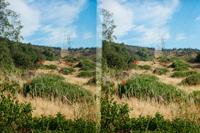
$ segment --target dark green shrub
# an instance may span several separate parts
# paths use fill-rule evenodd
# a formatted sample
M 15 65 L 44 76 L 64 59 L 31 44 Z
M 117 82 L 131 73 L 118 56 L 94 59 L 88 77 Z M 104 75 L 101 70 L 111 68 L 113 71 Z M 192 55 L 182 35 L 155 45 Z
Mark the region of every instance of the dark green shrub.
M 20 104 L 16 101 L 14 100 L 10 98 L 12 97 L 8 97 L 4 96 L 1 92 L 0 97 L 0 128 L 1 132 L 5 133 L 24 132 L 29 131 L 31 123 L 31 109 L 32 111 L 30 104 Z
M 197 72 L 195 71 L 176 71 L 170 76 L 173 77 L 185 77 L 189 75 L 197 74 Z
M 114 102 L 106 99 L 102 99 L 101 102 L 101 127 L 100 132 L 102 133 L 106 133 L 127 132 L 126 125 L 126 123 L 128 123 L 130 118 L 129 117 L 129 110 L 128 105 L 121 105 Z
M 34 132 L 51 132 L 68 133 L 92 133 L 97 131 L 96 124 L 95 122 L 83 120 L 84 119 L 70 120 L 66 120 L 63 115 L 62 116 L 59 112 L 56 116 L 56 117 L 49 116 L 45 116 L 38 118 L 33 118 L 32 127 Z
M 84 71 L 91 70 L 95 70 L 96 66 L 95 62 L 91 61 L 93 60 L 88 59 L 84 59 L 82 60 L 75 66 L 78 67 L 82 70 L 86 70 Z
M 66 56 L 63 58 L 65 62 L 69 62 L 73 63 L 78 61 L 80 60 L 76 57 L 68 55 L 69 56 Z
M 129 63 L 132 61 L 131 58 L 130 54 L 129 53 L 127 48 L 122 44 L 118 44 L 111 42 L 103 41 L 102 55 L 103 61 L 103 67 L 105 67 L 105 65 L 109 67 L 109 68 L 122 69 L 128 68 Z
M 55 65 L 44 65 L 44 68 L 48 69 L 52 69 L 53 70 L 57 69 L 57 66 Z
M 64 75 L 70 74 L 75 71 L 73 68 L 66 67 L 61 69 L 61 73 L 66 74 Z
M 165 56 L 160 56 L 162 57 L 159 57 L 158 61 L 162 63 L 169 63 L 173 60 L 169 57 Z
M 89 85 L 96 85 L 96 77 L 92 77 L 87 83 Z
M 149 65 L 139 65 L 137 66 L 141 69 L 147 70 L 151 70 L 151 66 Z
M 168 69 L 166 68 L 158 68 L 154 69 L 153 73 L 160 75 L 166 74 L 168 71 Z
M 79 71 L 81 72 L 77 75 L 80 77 L 91 77 L 96 75 L 96 72 L 94 71 Z
M 41 76 L 34 78 L 31 83 L 28 83 L 24 85 L 23 92 L 25 95 L 29 94 L 32 96 L 36 96 L 45 97 L 51 99 L 52 97 L 57 98 L 63 101 L 77 102 L 86 101 L 93 101 L 93 97 L 92 94 L 83 88 L 77 85 L 64 82 L 64 78 L 59 76 L 53 75 L 41 75 Z
M 135 97 L 145 99 L 152 98 L 158 101 L 163 102 L 169 102 L 176 101 L 176 102 L 180 101 L 185 100 L 185 95 L 182 91 L 171 85 L 166 84 L 158 81 L 157 77 L 155 77 L 147 75 L 138 75 L 128 80 L 125 85 L 119 85 L 118 88 L 119 95 L 120 97 L 124 94 L 129 97 Z
M 195 60 L 196 62 L 200 62 L 200 53 L 198 53 Z
M 200 74 L 191 74 L 193 75 L 188 75 L 182 82 L 181 80 L 181 84 L 186 85 L 199 85 L 200 83 Z
M 102 99 L 101 102 L 101 133 L 144 133 L 148 132 L 148 133 L 152 132 L 161 133 L 186 133 L 190 132 L 192 133 L 196 133 L 200 132 L 200 125 L 192 121 L 185 119 L 177 118 L 170 120 L 166 119 L 161 115 L 157 113 L 156 115 L 152 117 L 148 116 L 141 116 L 138 118 L 129 118 L 129 109 L 127 105 L 120 104 L 116 104 L 116 103 L 110 100 Z
M 9 48 L 7 46 L 6 42 L 1 42 L 0 45 L 0 54 L 1 52 L 0 57 L 0 67 L 4 69 L 8 69 L 12 67 L 14 64 L 13 65 L 13 60 L 11 56 Z
M 172 69 L 173 67 L 175 71 L 184 71 L 189 69 L 189 64 L 186 63 L 179 59 L 179 60 L 172 61 L 174 62 L 171 64 Z

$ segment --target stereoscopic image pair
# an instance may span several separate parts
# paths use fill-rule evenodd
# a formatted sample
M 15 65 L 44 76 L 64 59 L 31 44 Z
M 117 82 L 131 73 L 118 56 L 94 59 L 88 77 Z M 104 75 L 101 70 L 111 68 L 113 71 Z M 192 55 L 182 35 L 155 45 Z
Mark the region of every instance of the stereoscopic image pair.
M 0 0 L 0 132 L 5 133 L 200 133 L 200 44 L 200 1 L 194 0 L 76 0 Z

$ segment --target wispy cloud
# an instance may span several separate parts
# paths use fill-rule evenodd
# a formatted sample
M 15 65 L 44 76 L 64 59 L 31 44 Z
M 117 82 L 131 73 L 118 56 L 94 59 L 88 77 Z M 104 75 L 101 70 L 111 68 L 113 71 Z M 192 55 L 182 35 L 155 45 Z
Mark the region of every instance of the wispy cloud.
M 176 10 L 179 4 L 179 0 L 169 0 L 165 1 L 155 0 L 147 1 L 149 0 L 136 0 L 132 1 L 122 0 L 105 0 L 107 1 L 103 1 L 103 7 L 112 12 L 113 12 L 114 16 L 114 20 L 119 29 L 114 30 L 117 36 L 121 37 L 131 32 L 137 34 L 136 38 L 134 35 L 135 40 L 142 43 L 143 44 L 152 44 L 159 43 L 161 38 L 169 39 L 171 35 L 168 27 L 168 23 L 172 16 Z
M 22 30 L 22 35 L 26 37 L 26 36 L 30 36 L 38 33 L 45 33 L 45 36 L 38 36 L 37 39 L 33 40 L 34 42 L 41 41 L 39 42 L 44 41 L 43 45 L 44 44 L 50 44 L 54 46 L 59 45 L 67 41 L 66 37 L 68 34 L 72 38 L 78 37 L 77 36 L 76 31 L 76 27 L 74 23 L 78 18 L 80 13 L 84 8 L 87 2 L 87 0 L 75 0 L 77 1 L 71 0 L 67 1 L 63 0 L 56 1 L 52 0 L 45 0 L 41 1 L 35 0 L 8 0 L 11 5 L 10 6 L 13 10 L 20 14 L 22 23 L 24 27 Z
M 83 39 L 88 40 L 86 39 L 91 39 L 93 37 L 92 33 L 88 32 L 86 32 L 85 34 L 84 32 Z
M 186 40 L 187 38 L 187 37 L 184 33 L 180 33 L 176 35 L 176 40 L 179 41 Z
M 102 7 L 107 10 L 113 13 L 113 17 L 116 25 L 117 26 L 115 32 L 116 35 L 121 36 L 128 34 L 126 33 L 130 31 L 131 31 L 134 26 L 134 18 L 132 9 L 125 3 L 124 4 L 124 0 L 123 1 L 121 0 L 104 0 L 106 1 L 102 1 Z
M 35 7 L 28 5 L 25 0 L 8 0 L 8 1 L 10 4 L 9 8 L 10 8 L 15 11 L 20 15 L 20 19 L 22 23 L 23 26 L 22 33 L 23 36 L 26 37 L 31 35 L 40 28 L 41 24 L 40 23 L 40 12 L 36 9 L 35 8 Z
M 196 21 L 200 21 L 200 15 L 195 18 Z

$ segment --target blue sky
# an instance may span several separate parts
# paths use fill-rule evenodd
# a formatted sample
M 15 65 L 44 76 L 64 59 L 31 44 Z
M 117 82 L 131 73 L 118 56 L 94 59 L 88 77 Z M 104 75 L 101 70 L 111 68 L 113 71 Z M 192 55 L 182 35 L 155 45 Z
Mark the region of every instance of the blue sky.
M 200 0 L 105 0 L 107 1 L 102 1 L 103 7 L 113 13 L 113 17 L 116 25 L 115 33 L 117 36 L 117 42 L 124 42 L 130 45 L 146 46 L 158 48 L 161 44 L 161 40 L 164 39 L 166 49 L 167 48 L 196 48 L 200 49 Z
M 29 42 L 33 44 L 42 45 L 61 47 L 68 47 L 67 38 L 71 37 L 71 47 L 96 47 L 96 9 L 97 3 L 96 5 L 96 0 L 7 0 L 10 4 L 10 8 L 18 13 L 20 17 L 23 27 L 22 31 L 22 35 L 24 38 L 23 42 Z

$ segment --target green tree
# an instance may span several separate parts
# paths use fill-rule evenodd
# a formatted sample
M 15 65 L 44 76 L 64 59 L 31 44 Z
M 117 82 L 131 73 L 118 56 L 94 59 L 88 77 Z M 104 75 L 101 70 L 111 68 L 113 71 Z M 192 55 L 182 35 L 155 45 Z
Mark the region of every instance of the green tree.
M 22 28 L 21 21 L 19 19 L 19 15 L 15 12 L 8 8 L 9 4 L 9 3 L 4 0 L 0 0 L 0 37 L 6 38 L 12 40 L 19 41 L 21 37 L 20 34 L 20 32 Z
M 115 23 L 114 25 L 113 14 L 108 11 L 104 9 L 102 9 L 103 22 L 102 23 L 102 31 L 103 29 L 102 34 L 103 40 L 105 40 L 111 42 L 115 39 L 116 39 L 116 37 L 114 34 L 113 36 L 114 30 L 116 27 Z

